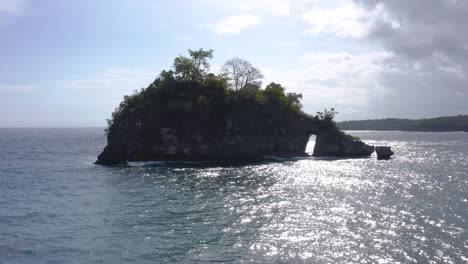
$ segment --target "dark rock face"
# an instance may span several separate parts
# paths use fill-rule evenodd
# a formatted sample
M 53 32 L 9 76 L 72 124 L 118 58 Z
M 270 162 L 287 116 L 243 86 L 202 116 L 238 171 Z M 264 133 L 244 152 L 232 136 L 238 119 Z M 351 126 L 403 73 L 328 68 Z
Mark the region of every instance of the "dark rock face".
M 336 157 L 357 157 L 370 156 L 374 151 L 374 147 L 366 144 L 358 139 L 352 137 L 341 132 L 333 131 L 322 130 L 317 136 L 314 150 L 313 155 L 319 157 L 329 156 Z
M 162 116 L 143 117 L 135 115 L 121 120 L 109 133 L 107 146 L 99 156 L 96 164 L 110 165 L 115 164 L 124 164 L 128 161 L 149 161 L 160 160 L 171 161 L 226 160 L 248 160 L 271 156 L 287 157 L 308 156 L 305 151 L 309 138 L 313 134 L 318 135 L 314 152 L 314 156 L 332 156 L 343 157 L 368 156 L 374 151 L 373 147 L 342 133 L 330 132 L 337 131 L 336 126 L 332 129 L 323 127 L 322 121 L 303 114 L 297 114 L 279 121 L 254 111 L 244 109 L 225 115 L 220 119 L 216 117 L 207 115 L 194 115 L 190 112 L 179 113 L 169 119 Z
M 194 118 L 185 117 L 174 122 L 166 122 L 162 120 L 152 120 L 152 125 L 135 119 L 127 119 L 125 124 L 119 124 L 118 128 L 109 137 L 107 146 L 97 160 L 96 164 L 120 164 L 129 161 L 174 160 L 180 161 L 189 160 L 206 160 L 251 159 L 260 158 L 267 155 L 272 155 L 285 157 L 290 156 L 306 156 L 305 149 L 311 133 L 315 133 L 318 128 L 313 119 L 303 116 L 297 116 L 289 122 L 276 127 L 273 121 L 256 119 L 254 115 L 249 116 L 252 120 L 245 116 L 236 114 L 227 117 L 223 122 L 211 122 L 202 118 Z
M 390 159 L 391 157 L 394 153 L 391 149 L 391 147 L 387 146 L 379 146 L 375 147 L 375 148 L 377 156 L 378 159 L 381 160 L 386 159 Z

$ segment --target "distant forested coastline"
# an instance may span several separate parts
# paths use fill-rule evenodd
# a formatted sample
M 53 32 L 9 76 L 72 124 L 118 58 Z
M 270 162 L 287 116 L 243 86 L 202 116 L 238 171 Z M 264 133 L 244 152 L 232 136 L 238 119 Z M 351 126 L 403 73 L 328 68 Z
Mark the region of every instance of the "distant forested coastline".
M 337 122 L 337 124 L 340 129 L 345 130 L 360 130 L 395 131 L 431 131 L 438 132 L 461 131 L 468 132 L 468 115 L 460 115 L 456 116 L 449 116 L 424 119 L 402 119 L 392 118 L 382 119 L 362 120 Z

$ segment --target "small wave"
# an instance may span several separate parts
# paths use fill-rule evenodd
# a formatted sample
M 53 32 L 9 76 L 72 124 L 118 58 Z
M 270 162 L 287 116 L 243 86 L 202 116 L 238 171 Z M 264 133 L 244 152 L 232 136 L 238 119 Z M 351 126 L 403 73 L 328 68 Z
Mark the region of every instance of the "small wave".
M 237 163 L 233 161 L 220 161 L 208 160 L 206 161 L 149 161 L 139 162 L 135 161 L 133 162 L 128 162 L 127 165 L 129 167 L 205 167 L 220 166 L 224 166 L 229 165 Z
M 128 161 L 127 166 L 132 167 L 140 167 L 157 166 L 163 166 L 165 162 L 161 161 L 144 161 L 146 162 L 132 161 L 134 162 L 129 162 Z
M 262 157 L 267 161 L 293 161 L 297 160 L 310 159 L 314 157 L 310 156 L 303 156 L 291 157 L 287 157 L 269 156 L 264 156 L 266 157 Z

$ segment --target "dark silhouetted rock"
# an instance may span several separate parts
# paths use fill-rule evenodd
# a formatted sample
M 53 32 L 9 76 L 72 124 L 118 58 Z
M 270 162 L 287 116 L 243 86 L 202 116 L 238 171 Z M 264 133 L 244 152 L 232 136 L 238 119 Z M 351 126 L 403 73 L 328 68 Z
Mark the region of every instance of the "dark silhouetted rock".
M 316 120 L 305 115 L 298 115 L 290 119 L 279 122 L 274 122 L 266 116 L 243 112 L 247 110 L 240 109 L 221 120 L 211 120 L 204 115 L 199 115 L 195 113 L 181 113 L 173 119 L 161 118 L 156 118 L 148 120 L 140 120 L 135 117 L 127 117 L 122 123 L 116 124 L 108 137 L 108 144 L 95 163 L 105 165 L 126 163 L 128 161 L 151 161 L 155 160 L 178 161 L 227 160 L 253 160 L 267 156 L 290 157 L 297 156 L 307 156 L 305 149 L 311 134 L 317 134 L 319 124 Z
M 255 91 L 236 91 L 228 90 L 222 80 L 207 80 L 202 82 L 180 81 L 174 79 L 164 80 L 159 78 L 147 88 L 125 97 L 110 119 L 107 137 L 107 145 L 104 150 L 98 157 L 96 164 L 124 164 L 130 161 L 207 161 L 255 160 L 268 156 L 286 157 L 309 156 L 305 151 L 310 135 L 317 135 L 317 143 L 313 155 L 344 157 L 369 156 L 374 148 L 338 130 L 331 116 L 326 115 L 310 116 L 301 111 L 299 106 L 290 101 L 279 84 L 269 84 L 274 88 Z
M 308 156 L 305 150 L 311 134 L 317 135 L 314 156 L 355 157 L 370 156 L 375 148 L 338 130 L 333 123 L 323 127 L 323 121 L 304 114 L 300 114 L 281 121 L 273 121 L 264 115 L 255 114 L 244 108 L 225 116 L 221 122 L 204 118 L 204 115 L 197 115 L 183 112 L 174 120 L 156 118 L 148 120 L 142 120 L 135 116 L 129 116 L 120 123 L 115 125 L 108 137 L 108 144 L 97 160 L 96 164 L 108 165 L 115 164 L 124 164 L 128 161 L 152 161 L 156 160 L 175 161 L 231 160 L 253 160 L 268 156 L 289 157 Z
M 366 144 L 360 140 L 344 133 L 338 130 L 321 130 L 317 136 L 314 150 L 313 155 L 319 157 L 327 156 L 340 157 L 361 157 L 370 156 L 374 151 L 374 147 Z
M 390 149 L 392 148 L 388 146 L 376 146 L 375 148 L 377 156 L 378 159 L 381 160 L 386 159 L 390 159 L 393 154 L 394 156 L 394 152 Z

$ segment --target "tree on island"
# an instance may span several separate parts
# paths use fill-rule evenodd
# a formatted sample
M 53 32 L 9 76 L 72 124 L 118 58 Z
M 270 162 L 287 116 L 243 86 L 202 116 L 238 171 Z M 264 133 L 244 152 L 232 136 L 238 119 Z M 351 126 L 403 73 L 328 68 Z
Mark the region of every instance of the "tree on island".
M 190 57 L 180 56 L 175 59 L 173 64 L 174 72 L 177 80 L 184 81 L 200 81 L 204 79 L 207 75 L 210 69 L 209 59 L 210 61 L 213 57 L 213 49 L 205 50 L 201 49 L 194 51 L 189 49 L 189 53 Z M 163 71 L 165 76 L 168 72 Z
M 329 109 L 331 110 L 324 109 L 324 111 L 322 112 L 317 112 L 317 116 L 320 120 L 331 121 L 334 119 L 335 115 L 339 114 L 338 113 L 334 108 Z
M 200 50 L 188 50 L 189 56 L 179 56 L 175 58 L 171 70 L 163 70 L 155 81 L 146 88 L 136 91 L 131 95 L 126 95 L 121 103 L 112 114 L 112 118 L 108 120 L 108 127 L 107 132 L 111 133 L 114 125 L 132 113 L 140 113 L 144 115 L 152 112 L 156 115 L 160 112 L 169 110 L 179 111 L 179 107 L 185 107 L 183 111 L 189 111 L 189 106 L 192 106 L 192 110 L 211 106 L 216 108 L 216 112 L 223 113 L 244 107 L 255 105 L 257 109 L 263 109 L 273 116 L 286 120 L 292 115 L 303 115 L 301 102 L 302 94 L 285 92 L 285 87 L 280 84 L 272 82 L 261 90 L 261 83 L 262 73 L 249 62 L 238 58 L 231 59 L 224 64 L 221 74 L 210 73 L 210 61 L 213 57 L 213 50 L 198 49 Z M 191 98 L 191 102 L 186 101 Z
M 238 58 L 234 58 L 227 61 L 222 67 L 221 72 L 231 81 L 230 85 L 237 91 L 241 89 L 250 85 L 261 87 L 261 81 L 259 80 L 264 78 L 263 74 L 249 62 L 245 60 Z

